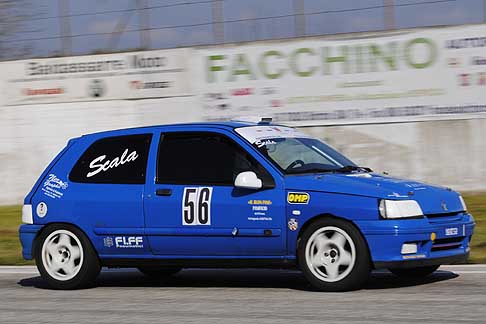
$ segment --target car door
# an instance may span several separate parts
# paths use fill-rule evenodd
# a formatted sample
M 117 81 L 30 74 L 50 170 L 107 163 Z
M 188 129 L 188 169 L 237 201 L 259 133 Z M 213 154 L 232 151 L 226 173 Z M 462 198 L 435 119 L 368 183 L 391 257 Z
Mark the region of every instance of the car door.
M 146 230 L 153 253 L 161 255 L 186 257 L 249 256 L 275 256 L 285 254 L 286 244 L 284 226 L 285 211 L 284 198 L 285 193 L 265 167 L 228 135 L 214 130 L 200 130 L 187 132 L 168 132 L 161 134 L 158 150 L 154 180 L 147 184 L 147 196 L 145 202 Z M 263 180 L 264 188 L 257 190 L 235 188 L 233 184 L 237 174 L 243 171 L 253 171 Z

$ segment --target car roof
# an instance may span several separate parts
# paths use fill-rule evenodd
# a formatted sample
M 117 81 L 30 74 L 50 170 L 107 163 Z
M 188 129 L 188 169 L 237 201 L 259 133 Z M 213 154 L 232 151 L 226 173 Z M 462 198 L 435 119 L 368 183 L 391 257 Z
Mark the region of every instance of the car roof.
M 121 129 L 112 130 L 92 133 L 84 134 L 83 137 L 88 137 L 95 136 L 99 137 L 116 136 L 126 135 L 133 134 L 139 134 L 145 132 L 151 132 L 163 129 L 180 128 L 186 130 L 192 127 L 210 127 L 221 128 L 225 129 L 232 130 L 239 127 L 252 126 L 260 125 L 257 123 L 246 122 L 240 121 L 229 121 L 227 122 L 203 122 L 183 123 L 160 125 L 138 127 Z

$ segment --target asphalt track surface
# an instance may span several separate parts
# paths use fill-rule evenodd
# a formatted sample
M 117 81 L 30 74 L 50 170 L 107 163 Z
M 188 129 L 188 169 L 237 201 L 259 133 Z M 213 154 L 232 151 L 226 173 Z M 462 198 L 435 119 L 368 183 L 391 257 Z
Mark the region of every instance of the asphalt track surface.
M 188 269 L 171 278 L 158 281 L 150 280 L 134 270 L 106 270 L 100 275 L 95 288 L 75 291 L 50 291 L 34 267 L 0 267 L 0 323 L 118 323 L 142 324 L 149 323 L 360 323 L 425 323 L 486 323 L 486 265 L 469 265 L 465 266 L 444 266 L 432 275 L 420 280 L 410 281 L 402 280 L 387 272 L 374 272 L 363 290 L 343 293 L 326 293 L 313 291 L 300 272 L 284 270 L 265 270 L 251 269 L 231 270 Z

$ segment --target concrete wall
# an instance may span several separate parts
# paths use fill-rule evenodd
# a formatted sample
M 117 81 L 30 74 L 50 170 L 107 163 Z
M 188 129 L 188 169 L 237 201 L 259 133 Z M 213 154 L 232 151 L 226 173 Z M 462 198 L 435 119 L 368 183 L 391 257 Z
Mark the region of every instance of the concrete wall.
M 19 204 L 47 164 L 64 146 L 69 138 L 92 132 L 111 129 L 129 127 L 201 120 L 201 110 L 197 108 L 195 97 L 178 97 L 180 98 L 127 101 L 112 101 L 81 103 L 0 107 L 0 174 L 3 190 L 0 194 L 0 204 Z M 440 121 L 391 124 L 320 127 L 307 127 L 303 130 L 327 141 L 360 165 L 372 167 L 375 171 L 388 171 L 391 175 L 416 179 L 447 186 L 460 190 L 486 190 L 486 118 L 466 120 Z
M 486 190 L 486 119 L 471 119 L 469 120 L 459 120 L 370 125 L 320 127 L 304 128 L 304 130 L 327 141 L 354 161 L 360 165 L 370 167 L 374 170 L 380 172 L 387 171 L 390 175 L 405 178 L 409 178 L 446 186 L 465 191 L 481 191 Z
M 52 159 L 66 144 L 68 139 L 88 133 L 112 129 L 169 123 L 195 121 L 200 120 L 199 111 L 195 109 L 194 97 L 177 97 L 179 98 L 124 101 L 107 101 L 97 102 L 18 106 L 0 107 L 0 177 L 3 189 L 0 195 L 0 204 L 20 204 L 42 171 Z

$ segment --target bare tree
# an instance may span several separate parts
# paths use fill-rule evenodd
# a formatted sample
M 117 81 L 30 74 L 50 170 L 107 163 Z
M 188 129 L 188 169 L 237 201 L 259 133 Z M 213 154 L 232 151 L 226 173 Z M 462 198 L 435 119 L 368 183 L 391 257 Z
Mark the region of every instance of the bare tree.
M 32 26 L 29 26 L 29 21 L 34 16 L 33 11 L 33 3 L 29 0 L 0 0 L 0 60 L 17 59 L 26 57 L 32 55 L 33 45 L 29 42 L 17 42 L 16 39 L 22 38 L 21 34 L 38 32 L 38 29 L 33 30 Z

